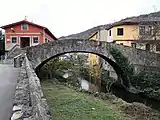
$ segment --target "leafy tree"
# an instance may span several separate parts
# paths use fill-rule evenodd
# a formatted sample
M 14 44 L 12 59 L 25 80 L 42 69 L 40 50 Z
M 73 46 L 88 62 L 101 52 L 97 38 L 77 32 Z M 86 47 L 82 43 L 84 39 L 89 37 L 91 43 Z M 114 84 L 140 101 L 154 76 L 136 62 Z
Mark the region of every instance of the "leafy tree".
M 40 77 L 44 77 L 52 79 L 53 78 L 59 76 L 60 76 L 65 72 L 62 70 L 68 70 L 72 68 L 72 64 L 68 61 L 62 61 L 57 58 L 55 59 L 53 59 L 48 62 L 41 68 L 40 69 L 41 73 Z
M 151 88 L 155 90 L 156 90 L 160 89 L 160 72 L 156 71 L 141 71 L 143 72 L 139 72 L 139 73 L 134 75 L 133 80 L 131 81 L 134 86 L 138 86 L 141 90 L 143 90 L 147 88 Z

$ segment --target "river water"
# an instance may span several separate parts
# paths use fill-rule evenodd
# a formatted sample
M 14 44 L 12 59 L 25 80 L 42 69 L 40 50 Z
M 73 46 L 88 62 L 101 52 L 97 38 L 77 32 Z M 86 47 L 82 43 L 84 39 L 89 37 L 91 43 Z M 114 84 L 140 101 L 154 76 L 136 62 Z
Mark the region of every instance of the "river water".
M 152 99 L 149 98 L 143 95 L 139 94 L 134 94 L 127 91 L 123 88 L 122 87 L 118 87 L 113 85 L 111 88 L 112 93 L 116 96 L 124 100 L 125 101 L 130 102 L 128 103 L 137 102 L 143 103 L 148 106 L 149 106 L 154 109 L 160 111 L 160 101 Z

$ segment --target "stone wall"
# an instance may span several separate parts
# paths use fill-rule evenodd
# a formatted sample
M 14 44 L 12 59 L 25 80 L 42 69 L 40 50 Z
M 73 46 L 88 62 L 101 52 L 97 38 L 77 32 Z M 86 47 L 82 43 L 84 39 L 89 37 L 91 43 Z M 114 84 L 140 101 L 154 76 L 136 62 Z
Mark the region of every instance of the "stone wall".
M 44 97 L 40 83 L 40 81 L 33 69 L 27 57 L 26 56 L 22 64 L 22 66 L 20 71 L 20 75 L 18 80 L 17 81 L 16 90 L 13 102 L 13 113 L 11 119 L 12 120 L 51 120 L 51 116 L 49 110 L 46 100 Z

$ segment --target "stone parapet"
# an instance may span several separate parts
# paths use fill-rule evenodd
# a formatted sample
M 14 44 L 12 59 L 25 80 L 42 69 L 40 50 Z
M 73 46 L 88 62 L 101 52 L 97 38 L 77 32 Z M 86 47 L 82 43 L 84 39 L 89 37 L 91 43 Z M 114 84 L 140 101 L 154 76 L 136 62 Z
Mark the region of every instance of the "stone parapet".
M 51 120 L 51 116 L 49 110 L 46 100 L 43 95 L 42 89 L 40 83 L 40 81 L 33 69 L 27 57 L 26 56 L 22 64 L 22 66 L 20 72 L 19 78 L 17 81 L 16 89 L 14 98 L 13 103 L 13 113 L 11 119 L 12 120 Z

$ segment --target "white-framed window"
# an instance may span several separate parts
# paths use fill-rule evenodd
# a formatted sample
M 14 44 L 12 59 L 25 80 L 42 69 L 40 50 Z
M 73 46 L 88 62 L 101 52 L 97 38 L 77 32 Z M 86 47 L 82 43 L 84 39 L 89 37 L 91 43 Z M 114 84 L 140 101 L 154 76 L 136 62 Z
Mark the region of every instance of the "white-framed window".
M 39 37 L 33 37 L 33 43 L 39 43 Z
M 21 30 L 28 30 L 28 24 L 24 23 L 22 24 L 21 25 Z
M 11 43 L 17 43 L 17 37 L 11 37 Z
M 123 28 L 117 28 L 117 36 L 123 36 L 124 32 Z
M 139 26 L 139 35 L 145 35 L 145 26 Z

